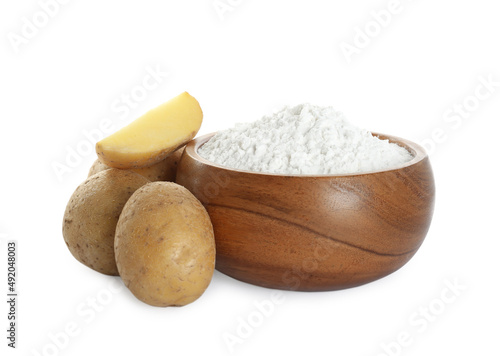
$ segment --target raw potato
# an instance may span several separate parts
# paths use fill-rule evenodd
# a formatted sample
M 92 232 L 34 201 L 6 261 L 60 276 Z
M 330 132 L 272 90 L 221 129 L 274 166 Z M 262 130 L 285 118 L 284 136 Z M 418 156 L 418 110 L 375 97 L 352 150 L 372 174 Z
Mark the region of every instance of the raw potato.
M 132 169 L 131 170 L 147 178 L 152 182 L 157 181 L 175 181 L 176 175 L 177 165 L 183 152 L 184 148 L 183 146 L 177 150 L 171 153 L 163 160 L 151 166 L 142 168 Z M 89 177 L 101 171 L 112 168 L 97 159 L 94 163 L 90 169 L 89 173 Z
M 87 179 L 88 178 L 102 171 L 107 170 L 112 168 L 103 163 L 98 159 L 96 159 L 92 165 L 89 171 L 88 175 Z
M 186 92 L 185 92 L 148 112 L 125 127 L 100 141 L 96 145 L 96 151 L 101 162 L 111 167 L 125 169 L 146 167 L 154 164 L 162 160 L 169 154 L 185 144 L 193 138 L 199 130 L 203 119 L 203 113 L 197 100 Z
M 86 179 L 75 191 L 71 197 L 65 211 L 63 223 L 63 237 L 70 251 L 76 259 L 85 265 L 99 272 L 110 275 L 118 275 L 114 254 L 114 240 L 116 225 L 123 207 L 132 194 L 139 188 L 150 181 L 137 173 L 125 170 L 109 169 L 98 173 Z
M 118 221 L 115 238 L 115 254 L 119 273 L 125 284 L 138 299 L 152 306 L 182 306 L 190 303 L 199 298 L 209 285 L 215 268 L 215 245 L 213 229 L 209 216 L 202 204 L 184 187 L 170 182 L 154 182 L 146 185 L 135 192 L 126 204 Z

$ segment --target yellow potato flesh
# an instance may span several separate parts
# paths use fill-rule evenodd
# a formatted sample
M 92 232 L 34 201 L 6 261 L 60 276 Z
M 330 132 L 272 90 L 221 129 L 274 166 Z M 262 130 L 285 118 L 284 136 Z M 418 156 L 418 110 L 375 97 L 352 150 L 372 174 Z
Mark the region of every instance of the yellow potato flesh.
M 100 141 L 96 145 L 96 150 L 100 161 L 111 167 L 125 169 L 146 167 L 154 164 L 164 159 L 167 155 L 194 138 L 201 126 L 203 115 L 201 108 L 197 100 L 186 92 L 185 92 L 148 112 L 125 127 Z

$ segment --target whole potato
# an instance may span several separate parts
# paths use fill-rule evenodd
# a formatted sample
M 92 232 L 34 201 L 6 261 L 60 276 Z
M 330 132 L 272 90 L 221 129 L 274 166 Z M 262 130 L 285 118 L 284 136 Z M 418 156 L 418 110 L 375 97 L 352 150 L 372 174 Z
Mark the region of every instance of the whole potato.
M 107 170 L 112 168 L 103 163 L 98 159 L 96 159 L 89 170 L 88 177 L 90 177 L 102 171 Z
M 184 187 L 170 182 L 154 182 L 146 185 L 137 190 L 125 205 L 117 225 L 115 240 L 115 255 L 119 273 L 125 284 L 138 299 L 153 306 L 182 306 L 192 302 L 201 296 L 210 283 L 215 267 L 215 245 L 213 229 L 209 216 L 202 204 Z
M 68 203 L 64 214 L 63 227 L 63 237 L 70 251 L 76 259 L 85 265 L 99 272 L 110 275 L 118 275 L 114 254 L 114 237 L 117 222 L 123 207 L 135 190 L 150 182 L 146 178 L 136 173 L 127 170 L 109 169 L 98 173 L 88 178 L 75 190 Z
M 152 182 L 157 181 L 175 181 L 176 175 L 177 165 L 183 152 L 184 146 L 169 154 L 164 160 L 159 162 L 148 167 L 139 168 L 131 169 L 130 170 L 142 175 L 148 179 Z M 89 177 L 101 171 L 106 170 L 111 168 L 97 159 L 90 168 L 88 176 Z

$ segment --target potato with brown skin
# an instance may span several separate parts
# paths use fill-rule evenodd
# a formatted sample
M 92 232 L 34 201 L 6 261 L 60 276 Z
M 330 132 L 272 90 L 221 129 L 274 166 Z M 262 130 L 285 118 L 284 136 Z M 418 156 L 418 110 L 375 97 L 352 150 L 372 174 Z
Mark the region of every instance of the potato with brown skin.
M 130 169 L 130 170 L 142 175 L 148 179 L 152 182 L 157 181 L 175 181 L 176 175 L 177 165 L 180 159 L 184 149 L 184 146 L 175 151 L 169 155 L 162 161 L 151 166 L 142 168 Z M 101 162 L 99 159 L 96 159 L 89 171 L 88 177 L 89 177 L 101 171 L 106 170 L 112 168 Z
M 107 170 L 112 168 L 103 163 L 98 159 L 96 159 L 92 165 L 89 171 L 88 175 L 87 179 L 88 178 L 102 171 Z
M 116 225 L 123 207 L 132 194 L 139 188 L 150 181 L 144 177 L 134 172 L 126 170 L 109 169 L 98 173 L 86 179 L 75 191 L 68 202 L 64 216 L 63 225 L 63 237 L 70 251 L 76 259 L 85 265 L 101 273 L 111 275 L 118 275 L 114 254 L 114 240 Z
M 115 238 L 115 255 L 119 273 L 125 284 L 136 297 L 147 304 L 155 306 L 181 306 L 191 303 L 200 297 L 209 285 L 215 268 L 215 243 L 213 229 L 209 216 L 202 204 L 185 188 L 177 184 L 169 182 L 154 182 L 146 185 L 137 190 L 125 205 L 118 221 Z

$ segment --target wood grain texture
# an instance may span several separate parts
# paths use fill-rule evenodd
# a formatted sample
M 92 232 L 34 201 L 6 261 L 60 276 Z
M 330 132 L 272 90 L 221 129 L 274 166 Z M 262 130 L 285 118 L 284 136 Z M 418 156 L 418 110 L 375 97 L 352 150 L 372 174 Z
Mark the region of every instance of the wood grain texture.
M 416 252 L 424 240 L 432 218 L 435 193 L 433 176 L 428 156 L 420 146 L 403 139 L 379 134 L 375 135 L 407 148 L 415 156 L 412 160 L 398 169 L 363 174 L 328 176 L 304 176 L 265 174 L 233 170 L 216 165 L 197 155 L 197 149 L 214 134 L 209 134 L 193 140 L 187 145 L 177 170 L 177 182 L 191 191 L 205 206 L 213 223 L 216 242 L 216 269 L 239 280 L 270 288 L 307 291 L 334 290 L 357 286 L 383 277 L 402 267 Z

